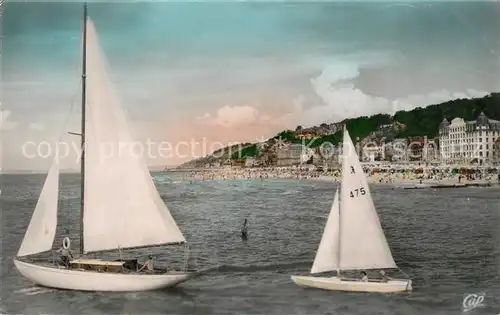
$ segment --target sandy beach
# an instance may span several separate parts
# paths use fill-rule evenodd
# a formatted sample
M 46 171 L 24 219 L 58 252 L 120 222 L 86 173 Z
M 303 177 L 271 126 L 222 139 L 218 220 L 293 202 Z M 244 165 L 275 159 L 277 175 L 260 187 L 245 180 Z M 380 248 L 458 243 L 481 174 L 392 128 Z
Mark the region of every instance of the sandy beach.
M 499 183 L 497 169 L 470 169 L 449 167 L 413 168 L 406 168 L 402 167 L 394 168 L 382 169 L 378 167 L 365 167 L 364 169 L 369 183 L 400 185 L 401 186 L 427 186 L 444 185 L 449 186 L 454 185 L 458 186 L 469 185 L 495 185 Z M 183 180 L 199 180 L 203 181 L 212 180 L 221 180 L 286 179 L 333 181 L 338 181 L 342 178 L 340 171 L 319 171 L 315 170 L 286 167 L 276 168 L 238 168 L 204 169 L 188 171 L 183 173 Z

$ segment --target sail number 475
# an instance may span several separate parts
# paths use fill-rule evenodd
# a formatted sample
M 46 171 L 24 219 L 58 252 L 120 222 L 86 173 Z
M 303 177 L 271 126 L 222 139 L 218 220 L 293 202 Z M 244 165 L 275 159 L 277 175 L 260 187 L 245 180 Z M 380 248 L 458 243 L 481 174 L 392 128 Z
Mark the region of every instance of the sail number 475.
M 364 187 L 360 187 L 362 188 L 352 190 L 350 193 L 350 197 L 353 198 L 357 197 L 361 195 L 365 195 L 366 193 L 366 189 L 365 191 Z

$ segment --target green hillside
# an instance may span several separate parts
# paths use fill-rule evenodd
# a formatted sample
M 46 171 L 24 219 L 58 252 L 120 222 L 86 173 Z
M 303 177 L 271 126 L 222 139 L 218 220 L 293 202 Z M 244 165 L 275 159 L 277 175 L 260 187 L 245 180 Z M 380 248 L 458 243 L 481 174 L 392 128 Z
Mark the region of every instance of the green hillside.
M 378 129 L 380 126 L 398 122 L 406 126 L 405 130 L 401 130 L 394 135 L 397 138 L 403 138 L 421 136 L 427 136 L 429 139 L 438 136 L 439 126 L 444 118 L 451 120 L 456 117 L 460 117 L 466 120 L 475 120 L 482 110 L 488 118 L 500 120 L 500 93 L 493 93 L 485 97 L 473 99 L 459 99 L 439 104 L 427 106 L 423 108 L 419 107 L 410 111 L 399 111 L 393 116 L 386 114 L 379 114 L 368 117 L 364 116 L 346 120 L 341 123 L 346 123 L 351 136 L 354 139 L 358 137 L 362 139 Z M 316 138 L 310 145 L 312 147 L 317 147 L 326 141 L 337 145 L 342 139 L 342 132 L 340 131 L 334 134 Z M 302 140 L 297 138 L 295 132 L 291 130 L 284 130 L 276 135 L 273 139 L 281 138 L 284 141 L 288 141 L 294 143 L 302 143 Z M 242 150 L 241 154 L 235 153 L 232 158 L 240 157 L 255 156 L 258 152 L 257 147 L 253 145 Z
M 422 108 L 418 108 L 408 112 L 404 111 L 396 112 L 394 120 L 402 123 L 407 126 L 407 130 L 398 135 L 398 137 L 406 137 L 426 135 L 430 138 L 436 137 L 438 133 L 438 129 L 441 122 L 445 117 L 449 120 L 458 117 L 464 118 L 466 120 L 475 120 L 482 110 L 488 118 L 500 120 L 500 93 L 494 93 L 483 98 L 471 99 L 460 99 Z
M 467 120 L 475 120 L 482 110 L 488 118 L 500 120 L 500 93 L 494 93 L 483 98 L 469 99 L 461 99 L 450 101 L 444 103 L 428 106 L 424 108 L 419 107 L 410 111 L 399 111 L 393 116 L 385 114 L 379 114 L 368 117 L 364 116 L 344 121 L 346 124 L 352 138 L 363 138 L 375 131 L 382 125 L 386 125 L 394 122 L 398 122 L 405 125 L 406 129 L 394 135 L 397 138 L 404 138 L 418 136 L 426 136 L 429 138 L 433 138 L 437 136 L 440 123 L 445 118 L 451 120 L 456 117 L 461 117 Z M 338 132 L 334 134 L 320 137 L 310 146 L 315 147 L 326 141 L 336 144 L 341 141 L 342 132 Z M 289 140 L 293 142 L 300 142 L 292 131 L 285 131 L 278 134 L 276 137 L 282 136 L 283 140 Z

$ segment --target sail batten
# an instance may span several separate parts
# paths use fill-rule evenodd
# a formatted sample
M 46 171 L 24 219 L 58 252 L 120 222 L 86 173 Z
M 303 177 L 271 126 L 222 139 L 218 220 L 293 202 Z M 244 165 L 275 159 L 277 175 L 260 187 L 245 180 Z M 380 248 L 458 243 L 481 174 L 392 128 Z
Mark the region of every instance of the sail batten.
M 158 192 L 152 179 L 143 156 L 137 152 L 138 144 L 130 135 L 125 112 L 121 109 L 120 102 L 107 72 L 107 64 L 99 46 L 99 41 L 92 20 L 87 21 L 86 69 L 87 99 L 86 112 L 85 177 L 84 213 L 83 217 L 84 229 L 83 234 L 84 252 L 94 252 L 120 249 L 156 246 L 167 244 L 184 243 L 185 239 Z
M 362 168 L 357 154 L 348 131 L 344 128 L 343 150 L 342 173 L 340 204 L 340 224 L 341 228 L 340 237 L 340 270 L 347 270 L 397 268 L 378 218 L 366 177 Z
M 57 157 L 51 166 L 44 183 L 41 192 L 22 242 L 17 254 L 18 257 L 26 256 L 41 253 L 52 249 L 53 244 L 56 232 L 57 222 L 58 203 L 59 191 L 59 165 Z
M 339 238 L 339 192 L 337 188 L 334 199 L 320 243 L 313 264 L 311 271 L 311 274 L 333 271 L 339 268 L 338 246 Z

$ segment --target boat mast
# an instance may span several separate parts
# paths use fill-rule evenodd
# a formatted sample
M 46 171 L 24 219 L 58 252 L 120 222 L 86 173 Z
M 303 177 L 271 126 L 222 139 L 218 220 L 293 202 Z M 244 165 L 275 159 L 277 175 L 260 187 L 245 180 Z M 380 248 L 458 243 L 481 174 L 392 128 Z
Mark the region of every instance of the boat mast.
M 80 254 L 84 254 L 84 221 L 83 223 L 84 207 L 85 183 L 85 133 L 86 111 L 86 61 L 87 27 L 87 2 L 84 2 L 83 13 L 83 43 L 82 66 L 82 86 L 81 109 L 81 149 L 82 151 L 80 163 L 81 163 L 81 191 L 80 224 Z
M 342 156 L 343 154 L 342 161 L 341 169 L 342 171 L 341 176 L 341 181 L 340 186 L 338 191 L 339 195 L 338 218 L 338 231 L 337 258 L 337 277 L 340 277 L 340 264 L 341 258 L 340 260 L 341 250 L 341 239 L 340 239 L 342 234 L 341 231 L 341 203 L 342 193 L 341 195 L 342 188 L 342 184 L 341 184 L 344 179 L 344 173 L 343 175 L 344 166 L 343 168 L 345 157 L 343 146 L 344 146 L 343 141 L 342 143 Z M 346 126 L 344 123 L 343 132 L 344 134 L 346 131 Z
M 337 277 L 340 277 L 340 256 L 341 252 L 340 248 L 341 244 L 340 238 L 342 234 L 341 233 L 341 216 L 340 197 L 341 199 L 340 192 L 340 188 L 338 192 L 339 194 L 339 199 L 338 216 L 339 220 L 338 221 L 338 235 L 337 254 L 337 270 L 336 268 Z

